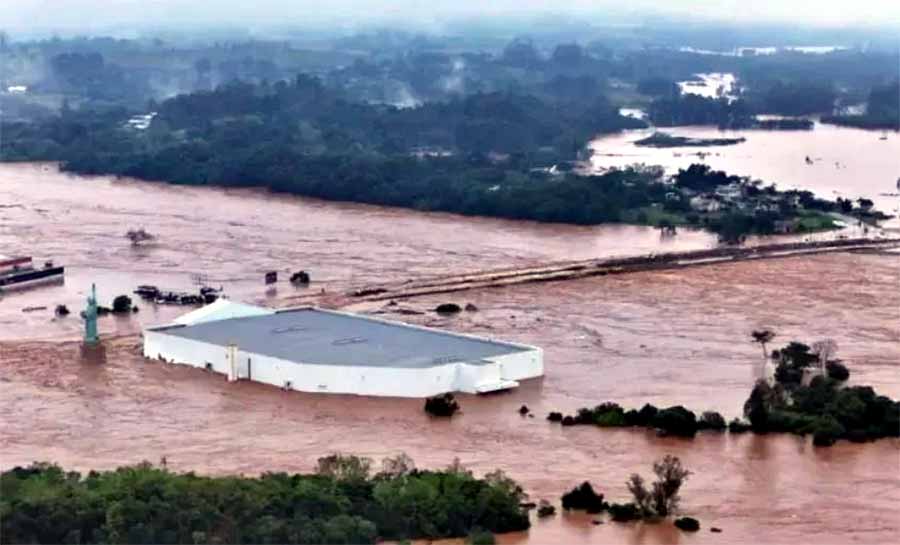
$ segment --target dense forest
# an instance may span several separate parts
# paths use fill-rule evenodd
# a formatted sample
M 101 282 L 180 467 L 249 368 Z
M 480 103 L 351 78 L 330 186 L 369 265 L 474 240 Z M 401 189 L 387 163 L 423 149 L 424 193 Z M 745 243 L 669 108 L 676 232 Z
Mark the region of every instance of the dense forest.
M 575 158 L 594 134 L 646 126 L 643 122 L 623 116 L 602 96 L 588 103 L 551 104 L 533 96 L 502 92 L 475 94 L 445 102 L 428 103 L 412 109 L 347 101 L 343 91 L 324 86 L 320 79 L 302 74 L 292 81 L 256 85 L 235 81 L 212 90 L 177 96 L 151 107 L 158 113 L 147 132 L 131 130 L 124 123 L 127 118 L 123 109 L 63 109 L 61 115 L 40 123 L 9 123 L 4 126 L 9 137 L 3 154 L 6 159 L 30 159 L 55 158 L 81 165 L 96 161 L 111 173 L 132 173 L 135 158 L 152 158 L 162 153 L 175 153 L 191 158 L 193 150 L 206 148 L 213 153 L 226 150 L 228 155 L 287 152 L 301 158 L 332 156 L 385 157 L 400 154 L 511 154 L 521 161 L 539 160 L 539 165 Z
M 900 79 L 890 84 L 874 87 L 868 96 L 865 113 L 856 115 L 840 115 L 823 117 L 823 122 L 855 127 L 873 129 L 900 130 Z
M 685 46 L 708 47 L 707 39 L 716 32 L 713 27 L 670 28 L 651 24 L 631 26 L 577 25 L 543 21 L 538 25 L 520 29 L 504 28 L 492 33 L 477 25 L 430 33 L 387 29 L 365 30 L 353 35 L 311 35 L 301 32 L 275 33 L 268 39 L 252 38 L 235 30 L 215 33 L 193 32 L 186 36 L 174 32 L 128 39 L 101 37 L 16 41 L 0 33 L 0 97 L 6 117 L 13 120 L 50 116 L 67 100 L 73 108 L 122 106 L 143 111 L 149 99 L 160 101 L 181 94 L 212 89 L 235 80 L 256 84 L 289 80 L 301 72 L 315 75 L 331 88 L 342 89 L 350 101 L 408 107 L 481 93 L 509 92 L 534 96 L 548 102 L 590 102 L 604 95 L 619 105 L 643 107 L 655 98 L 678 95 L 674 82 L 691 80 L 701 73 L 733 73 L 740 83 L 741 94 L 755 113 L 830 114 L 837 108 L 866 102 L 870 91 L 898 79 L 896 42 L 879 44 L 874 29 L 866 29 L 866 48 L 851 47 L 814 55 L 783 48 L 763 55 L 723 47 L 748 30 L 729 29 L 713 51 L 685 50 Z M 792 34 L 803 42 L 812 36 L 786 30 L 764 34 L 773 44 L 786 42 Z M 14 94 L 3 93 L 9 86 L 24 86 L 28 92 Z
M 363 544 L 382 539 L 394 540 L 463 537 L 475 531 L 504 532 L 528 530 L 530 524 L 526 510 L 520 505 L 526 497 L 518 485 L 498 471 L 479 479 L 457 466 L 440 471 L 419 471 L 405 455 L 385 460 L 381 472 L 371 476 L 371 460 L 333 455 L 320 459 L 316 474 L 265 473 L 259 477 L 209 477 L 188 473 L 176 473 L 146 464 L 80 475 L 50 464 L 39 463 L 4 471 L 0 480 L 3 492 L 0 502 L 0 538 L 3 543 L 156 543 L 160 544 L 231 543 Z
M 180 96 L 160 104 L 152 126 L 144 132 L 121 127 L 116 112 L 67 111 L 57 119 L 40 124 L 12 124 L 5 133 L 13 136 L 10 149 L 28 159 L 61 159 L 64 169 L 87 174 L 109 173 L 184 184 L 253 187 L 312 197 L 518 219 L 585 224 L 624 222 L 665 226 L 694 224 L 720 233 L 726 241 L 737 241 L 744 235 L 774 233 L 779 220 L 796 220 L 799 230 L 827 228 L 833 225 L 820 214 L 833 211 L 852 213 L 856 209 L 796 192 L 784 192 L 695 164 L 669 181 L 660 169 L 635 167 L 590 176 L 557 168 L 577 156 L 591 131 L 611 130 L 634 121 L 620 116 L 602 101 L 576 119 L 574 115 L 565 122 L 536 98 L 505 94 L 474 95 L 456 102 L 406 109 L 349 103 L 331 93 L 315 79 L 302 76 L 292 83 L 267 86 L 232 84 L 214 91 Z M 700 193 L 724 201 L 714 211 L 694 210 L 690 199 Z M 734 200 L 714 194 L 728 187 L 740 194 Z M 539 166 L 556 164 L 556 170 Z
M 768 190 L 760 196 L 754 185 L 732 179 L 724 184 L 746 185 L 741 203 L 724 202 L 720 212 L 695 209 L 690 188 L 677 188 L 656 169 L 638 168 L 581 176 L 587 142 L 596 135 L 647 126 L 643 120 L 619 115 L 621 106 L 641 107 L 655 126 L 714 125 L 723 128 L 810 129 L 807 119 L 758 122 L 762 112 L 798 116 L 836 113 L 845 104 L 866 104 L 865 116 L 826 116 L 825 121 L 867 127 L 893 127 L 897 118 L 896 83 L 896 55 L 886 49 L 844 50 L 818 55 L 785 51 L 762 55 L 700 54 L 669 46 L 637 46 L 629 38 L 568 41 L 518 36 L 501 44 L 474 30 L 455 38 L 387 32 L 345 36 L 311 50 L 300 36 L 282 41 L 236 40 L 203 44 L 103 38 L 17 42 L 1 40 L 4 85 L 26 83 L 18 92 L 0 93 L 2 105 L 0 161 L 53 160 L 71 172 L 128 176 L 175 183 L 257 187 L 305 196 L 511 218 L 589 224 L 608 222 L 703 226 L 736 241 L 746 234 L 775 232 L 778 221 L 791 221 L 801 231 L 833 226 L 820 212 L 851 212 L 854 206 L 791 203 Z M 706 72 L 734 72 L 739 83 L 732 95 L 710 98 L 680 92 L 679 83 Z
M 275 191 L 319 198 L 518 219 L 585 224 L 624 222 L 655 225 L 697 225 L 721 233 L 726 240 L 736 241 L 748 233 L 773 234 L 779 220 L 794 221 L 800 231 L 832 227 L 831 222 L 813 216 L 826 211 L 854 212 L 835 203 L 814 199 L 797 200 L 770 187 L 763 192 L 757 183 L 693 167 L 669 181 L 658 168 L 635 167 L 591 176 L 580 172 L 575 161 L 585 158 L 586 143 L 596 134 L 646 126 L 639 120 L 624 116 L 602 95 L 590 102 L 550 102 L 539 97 L 508 92 L 483 93 L 407 108 L 349 101 L 343 91 L 329 87 L 316 77 L 301 75 L 289 82 L 261 83 L 232 82 L 209 91 L 180 95 L 154 105 L 155 116 L 143 131 L 123 122 L 128 114 L 121 108 L 89 109 L 64 107 L 60 115 L 40 122 L 17 122 L 4 124 L 6 160 L 59 160 L 65 170 L 86 174 L 110 174 L 185 184 L 260 187 Z M 717 211 L 695 210 L 690 200 L 699 193 L 715 193 L 730 185 L 740 190 L 736 200 L 710 194 L 722 202 Z M 699 105 L 697 116 L 704 116 L 707 103 L 717 105 L 709 121 L 740 104 L 688 95 L 676 101 Z M 679 118 L 679 122 L 696 122 L 695 118 Z

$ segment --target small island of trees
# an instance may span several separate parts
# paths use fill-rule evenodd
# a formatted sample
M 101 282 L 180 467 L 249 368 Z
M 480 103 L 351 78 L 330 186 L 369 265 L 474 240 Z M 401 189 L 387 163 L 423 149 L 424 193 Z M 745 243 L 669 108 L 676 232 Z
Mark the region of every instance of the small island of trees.
M 819 341 L 810 345 L 794 341 L 768 355 L 764 347 L 774 339 L 774 333 L 767 330 L 753 331 L 752 339 L 763 347 L 765 359 L 771 358 L 776 364 L 773 378 L 758 380 L 744 405 L 744 417 L 748 420 L 734 419 L 727 425 L 723 416 L 713 410 L 699 414 L 680 405 L 661 409 L 646 403 L 640 410 L 623 408 L 616 403 L 606 402 L 591 408 L 579 408 L 573 416 L 551 411 L 547 418 L 564 426 L 589 425 L 600 427 L 642 427 L 652 429 L 663 435 L 691 438 L 701 431 L 741 433 L 748 431 L 759 433 L 778 432 L 811 435 L 815 446 L 830 446 L 840 439 L 861 442 L 900 436 L 900 402 L 876 393 L 870 386 L 847 385 L 851 373 L 844 363 L 835 357 L 837 345 L 831 340 Z
M 609 503 L 604 500 L 604 495 L 595 491 L 590 482 L 586 481 L 563 495 L 561 501 L 564 510 L 583 510 L 590 514 L 597 514 L 607 511 L 614 522 L 627 522 L 637 520 L 656 522 L 676 514 L 679 508 L 681 487 L 691 474 L 682 464 L 677 456 L 668 455 L 653 463 L 653 472 L 657 479 L 649 485 L 641 475 L 635 473 L 631 475 L 626 484 L 633 501 L 620 503 Z M 684 530 L 695 531 L 700 527 L 697 521 L 691 518 L 683 518 L 674 522 L 680 528 L 689 520 Z

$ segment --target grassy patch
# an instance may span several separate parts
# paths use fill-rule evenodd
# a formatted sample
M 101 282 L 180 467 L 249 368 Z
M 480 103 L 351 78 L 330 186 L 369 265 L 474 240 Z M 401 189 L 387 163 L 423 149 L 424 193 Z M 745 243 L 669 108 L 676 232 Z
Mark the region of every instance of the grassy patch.
M 809 232 L 839 229 L 839 225 L 835 223 L 834 218 L 828 214 L 819 212 L 805 211 L 798 217 L 797 228 L 797 232 Z

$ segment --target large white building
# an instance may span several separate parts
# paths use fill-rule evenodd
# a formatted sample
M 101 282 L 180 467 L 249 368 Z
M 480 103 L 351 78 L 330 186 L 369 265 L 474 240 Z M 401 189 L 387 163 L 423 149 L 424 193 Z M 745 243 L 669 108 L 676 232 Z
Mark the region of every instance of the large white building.
M 401 397 L 424 397 L 449 392 L 483 393 L 517 387 L 520 380 L 543 376 L 543 357 L 541 348 L 453 333 L 341 312 L 311 308 L 275 310 L 221 300 L 180 317 L 173 324 L 144 329 L 144 355 L 148 358 L 201 368 L 226 375 L 229 380 L 251 380 L 297 391 Z

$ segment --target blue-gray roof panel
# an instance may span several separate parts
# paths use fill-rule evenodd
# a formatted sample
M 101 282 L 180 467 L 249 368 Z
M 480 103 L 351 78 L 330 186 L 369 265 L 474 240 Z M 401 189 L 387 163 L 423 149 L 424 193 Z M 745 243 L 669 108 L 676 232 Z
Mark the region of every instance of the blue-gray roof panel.
M 357 316 L 312 309 L 298 309 L 280 312 L 270 315 L 227 319 L 191 325 L 156 329 L 167 334 L 223 346 L 234 343 L 244 352 L 259 354 L 299 363 L 413 368 L 430 367 L 453 361 L 464 361 L 476 364 L 485 359 L 501 355 L 529 350 L 523 346 L 474 338 L 436 330 L 419 328 Z

